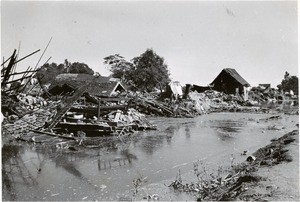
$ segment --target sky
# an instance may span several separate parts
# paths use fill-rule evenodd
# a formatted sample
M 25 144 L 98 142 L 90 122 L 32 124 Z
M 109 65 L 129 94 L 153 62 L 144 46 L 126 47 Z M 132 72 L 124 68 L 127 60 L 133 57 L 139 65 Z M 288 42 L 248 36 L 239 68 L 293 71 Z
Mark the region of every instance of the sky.
M 103 75 L 109 75 L 110 73 L 103 63 L 103 58 L 113 54 L 119 54 L 129 61 L 145 52 L 148 48 L 152 48 L 158 55 L 164 58 L 170 71 L 172 80 L 177 80 L 183 84 L 209 85 L 224 68 L 234 68 L 247 81 L 253 86 L 263 83 L 271 83 L 272 87 L 276 87 L 281 81 L 286 70 L 292 75 L 298 75 L 298 40 L 297 1 L 25 1 L 5 1 L 1 0 L 1 60 L 10 57 L 14 49 L 19 49 L 19 59 L 41 48 L 38 53 L 20 62 L 17 67 L 17 71 L 25 70 L 29 67 L 35 67 L 45 48 L 50 39 L 52 39 L 38 66 L 44 64 L 50 56 L 50 62 L 63 63 L 66 58 L 71 62 L 83 62 L 95 71 Z

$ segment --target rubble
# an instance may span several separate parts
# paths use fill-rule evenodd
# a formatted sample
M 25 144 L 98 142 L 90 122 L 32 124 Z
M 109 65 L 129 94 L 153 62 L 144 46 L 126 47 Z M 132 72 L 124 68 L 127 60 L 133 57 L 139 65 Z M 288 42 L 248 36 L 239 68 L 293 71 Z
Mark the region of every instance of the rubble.
M 67 135 L 71 134 L 76 134 L 80 127 L 92 127 L 92 129 L 85 129 L 99 132 L 103 131 L 105 135 L 111 134 L 112 135 L 130 134 L 138 130 L 156 129 L 153 125 L 147 121 L 146 115 L 173 117 L 181 117 L 190 118 L 208 113 L 225 111 L 232 112 L 268 112 L 268 110 L 257 106 L 253 106 L 250 101 L 244 101 L 242 97 L 227 94 L 212 90 L 207 90 L 201 93 L 194 91 L 189 92 L 187 99 L 179 99 L 173 100 L 166 98 L 163 99 L 154 94 L 137 92 L 123 92 L 117 97 L 99 98 L 86 92 L 87 86 L 92 84 L 89 83 L 85 86 L 81 86 L 73 96 L 69 96 L 65 98 L 61 98 L 56 101 L 52 99 L 20 93 L 10 95 L 6 95 L 2 97 L 3 106 L 2 107 L 5 118 L 3 125 L 3 134 L 12 136 L 16 138 L 34 129 L 41 129 L 46 131 L 53 130 L 59 134 L 63 133 Z M 275 126 L 269 126 L 268 130 L 278 130 Z M 280 117 L 275 116 L 268 119 L 275 119 Z M 79 100 L 84 99 L 84 104 Z M 88 133 L 92 131 L 82 131 Z
M 97 75 L 73 74 L 61 74 L 57 76 L 57 81 L 52 83 L 51 93 L 41 86 L 37 89 L 39 83 L 31 82 L 34 78 L 37 69 L 28 68 L 26 72 L 15 73 L 14 70 L 16 63 L 39 51 L 37 51 L 17 61 L 16 49 L 12 56 L 2 64 L 2 87 L 1 106 L 4 119 L 2 126 L 3 136 L 18 138 L 32 130 L 39 130 L 43 132 L 54 133 L 58 135 L 73 136 L 81 132 L 89 136 L 118 135 L 116 136 L 129 135 L 139 130 L 154 130 L 157 128 L 147 120 L 147 115 L 183 118 L 191 118 L 213 112 L 259 112 L 268 113 L 270 109 L 260 107 L 258 104 L 264 101 L 273 101 L 280 97 L 279 93 L 273 89 L 260 87 L 254 88 L 249 92 L 249 100 L 245 101 L 240 95 L 227 94 L 223 92 L 219 92 L 210 88 L 201 88 L 202 90 L 209 89 L 202 92 L 192 91 L 182 92 L 182 88 L 179 82 L 170 82 L 170 89 L 171 97 L 164 97 L 154 93 L 126 91 L 125 87 L 119 82 L 114 81 L 110 78 Z M 244 88 L 249 84 L 233 69 L 224 69 L 225 75 L 234 75 L 234 79 L 239 83 L 238 87 Z M 20 79 L 9 81 L 13 76 L 19 74 L 23 74 Z M 9 85 L 17 82 L 21 82 L 13 88 Z M 268 130 L 277 130 L 276 126 L 270 126 Z M 44 97 L 38 96 L 40 91 L 44 91 Z M 297 110 L 292 112 L 292 114 L 299 114 Z M 4 66 L 8 60 L 9 63 L 7 67 Z M 233 92 L 238 89 L 229 88 Z M 182 98 L 183 94 L 185 99 Z
M 189 96 L 191 100 L 195 101 L 198 108 L 197 110 L 203 113 L 218 112 L 228 111 L 229 112 L 257 112 L 261 111 L 259 106 L 254 106 L 248 101 L 244 101 L 242 97 L 238 96 L 230 95 L 220 92 L 212 90 L 207 90 L 206 92 L 200 93 L 194 92 L 190 92 Z

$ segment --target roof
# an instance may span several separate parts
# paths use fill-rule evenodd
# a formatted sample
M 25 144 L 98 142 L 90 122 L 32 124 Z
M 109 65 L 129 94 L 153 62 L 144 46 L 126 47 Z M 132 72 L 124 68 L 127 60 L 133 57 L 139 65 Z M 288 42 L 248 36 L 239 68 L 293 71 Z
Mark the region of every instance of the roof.
M 50 85 L 49 90 L 49 91 L 54 88 L 57 87 L 62 87 L 66 85 L 74 89 L 77 89 L 82 86 L 93 80 L 95 77 L 93 75 L 85 74 L 59 74 L 56 78 L 54 82 Z M 87 92 L 94 95 L 103 96 L 110 96 L 117 90 L 121 90 L 119 89 L 125 90 L 124 86 L 120 83 L 121 82 L 115 81 L 110 79 L 112 78 L 108 77 L 99 76 L 96 80 L 94 80 L 94 85 L 91 85 Z
M 56 76 L 55 81 L 59 82 L 60 81 L 64 81 L 69 80 L 67 81 L 73 80 L 78 82 L 83 81 L 85 82 L 90 80 L 94 78 L 94 76 L 89 74 L 79 74 L 67 73 L 63 73 L 65 74 L 60 74 Z M 97 82 L 107 82 L 111 79 L 110 77 L 98 76 Z
M 115 93 L 114 92 L 120 89 L 125 90 L 125 89 L 120 82 L 113 81 L 109 81 L 107 82 L 97 83 L 94 85 L 92 85 L 88 91 L 91 94 L 101 96 L 111 96 Z
M 215 79 L 211 84 L 215 83 L 221 75 L 225 73 L 228 74 L 238 82 L 242 85 L 245 86 L 250 86 L 250 85 L 245 79 L 241 77 L 235 69 L 231 68 L 226 68 L 221 71 L 221 72 Z

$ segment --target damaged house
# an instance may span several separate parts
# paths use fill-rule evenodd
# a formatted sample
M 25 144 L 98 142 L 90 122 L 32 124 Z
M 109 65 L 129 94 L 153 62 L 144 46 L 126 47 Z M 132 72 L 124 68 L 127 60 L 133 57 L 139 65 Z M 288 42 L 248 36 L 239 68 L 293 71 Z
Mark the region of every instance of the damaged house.
M 56 78 L 55 80 L 50 86 L 48 90 L 49 93 L 54 96 L 71 94 L 76 91 L 75 90 L 80 88 L 80 87 L 85 85 L 88 82 L 93 80 L 94 76 L 93 75 L 85 74 L 59 74 Z M 122 92 L 126 91 L 126 90 L 122 84 L 118 81 L 113 80 L 112 78 L 108 77 L 99 76 L 93 81 L 93 85 L 90 85 L 89 89 L 84 90 L 89 94 L 92 95 L 99 97 L 109 97 L 116 96 Z
M 226 93 L 227 94 L 242 94 L 245 92 L 245 88 L 249 87 L 250 85 L 245 79 L 241 77 L 235 69 L 230 68 L 226 68 L 221 71 L 221 72 L 214 80 L 210 85 L 211 87 L 212 85 L 212 89 L 217 91 Z
M 52 129 L 59 133 L 68 134 L 80 136 L 81 135 L 93 136 L 112 135 L 126 135 L 128 131 L 155 129 L 155 127 L 149 124 L 142 117 L 138 112 L 130 107 L 130 100 L 124 97 L 118 97 L 118 95 L 126 90 L 122 84 L 113 78 L 108 77 L 96 76 L 85 74 L 59 74 L 49 88 L 48 93 L 54 96 L 60 97 L 59 101 L 61 102 L 56 111 L 58 111 L 49 124 L 45 128 L 49 131 Z

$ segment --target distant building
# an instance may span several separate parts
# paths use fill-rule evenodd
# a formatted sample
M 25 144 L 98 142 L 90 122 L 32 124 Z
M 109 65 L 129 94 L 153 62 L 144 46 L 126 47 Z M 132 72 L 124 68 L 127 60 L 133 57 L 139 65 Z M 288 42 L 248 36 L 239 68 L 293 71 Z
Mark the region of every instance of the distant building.
M 234 94 L 238 93 L 239 94 L 243 94 L 245 90 L 243 89 L 245 88 L 250 86 L 250 85 L 245 79 L 241 77 L 235 69 L 230 68 L 226 68 L 221 71 L 221 72 L 210 85 L 211 87 L 212 85 L 212 89 L 217 91 L 226 93 L 227 94 Z

